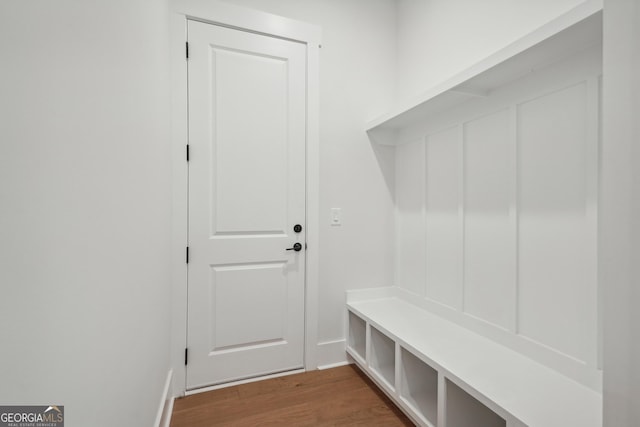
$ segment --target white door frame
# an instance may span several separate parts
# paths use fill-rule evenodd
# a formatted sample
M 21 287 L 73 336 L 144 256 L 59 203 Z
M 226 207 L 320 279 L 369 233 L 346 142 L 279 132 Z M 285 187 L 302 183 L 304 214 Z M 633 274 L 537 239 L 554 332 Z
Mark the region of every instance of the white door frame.
M 172 285 L 171 360 L 173 371 L 174 396 L 185 396 L 186 388 L 185 347 L 187 340 L 187 283 L 186 248 L 187 244 L 188 172 L 186 158 L 186 149 L 188 132 L 187 101 L 187 87 L 186 34 L 188 18 L 243 30 L 305 43 L 307 47 L 307 100 L 306 193 L 307 200 L 306 217 L 306 239 L 308 246 L 306 253 L 305 314 L 305 347 L 304 366 L 306 370 L 317 369 L 318 313 L 318 292 L 319 268 L 318 263 L 319 203 L 319 51 L 321 40 L 321 30 L 318 26 L 255 10 L 210 0 L 172 0 L 171 5 L 170 23 L 172 107 L 172 179 L 173 209 L 172 232 Z

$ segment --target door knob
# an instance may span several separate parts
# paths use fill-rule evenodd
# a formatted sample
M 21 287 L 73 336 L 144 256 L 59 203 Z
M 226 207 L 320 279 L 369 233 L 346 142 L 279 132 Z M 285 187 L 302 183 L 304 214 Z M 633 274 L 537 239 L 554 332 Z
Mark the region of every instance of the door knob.
M 295 243 L 293 246 L 293 247 L 285 249 L 288 251 L 291 250 L 298 252 L 302 250 L 302 246 L 301 243 Z

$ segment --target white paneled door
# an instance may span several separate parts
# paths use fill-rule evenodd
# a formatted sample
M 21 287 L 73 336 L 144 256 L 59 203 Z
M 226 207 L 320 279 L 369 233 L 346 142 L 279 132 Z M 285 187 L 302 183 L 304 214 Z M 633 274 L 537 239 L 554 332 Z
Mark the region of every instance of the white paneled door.
M 188 72 L 190 161 L 189 175 L 188 347 L 187 388 L 192 389 L 252 377 L 302 368 L 304 352 L 305 230 L 306 60 L 306 44 L 193 21 L 188 22 L 189 51 Z

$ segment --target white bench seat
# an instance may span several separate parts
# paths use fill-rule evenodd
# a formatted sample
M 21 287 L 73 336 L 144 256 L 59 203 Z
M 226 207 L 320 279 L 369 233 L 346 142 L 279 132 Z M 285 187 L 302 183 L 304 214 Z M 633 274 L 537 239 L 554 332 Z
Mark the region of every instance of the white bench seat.
M 504 423 L 496 425 L 540 427 L 602 427 L 602 398 L 601 394 L 517 352 L 396 297 L 360 301 L 349 301 L 347 305 L 350 321 L 362 324 L 350 326 L 348 352 L 362 369 L 418 424 L 436 427 L 462 427 L 453 423 L 453 414 L 447 411 L 447 396 L 469 395 L 467 399 L 476 400 L 504 419 Z M 407 351 L 416 357 L 411 362 L 413 367 L 418 359 L 437 372 L 437 416 L 426 417 L 415 409 L 415 405 L 408 404 L 414 397 L 401 380 L 414 383 L 420 379 L 408 378 L 400 360 Z M 376 368 L 378 361 L 371 360 L 386 352 L 389 359 L 384 367 Z M 395 345 L 395 355 L 388 349 L 391 342 Z M 434 406 L 434 401 L 425 402 L 425 407 Z M 390 372 L 389 363 L 394 364 L 394 372 Z M 423 393 L 423 388 L 417 387 L 417 393 Z M 480 403 L 469 401 L 471 407 Z M 412 367 L 409 376 L 416 372 Z M 359 345 L 365 340 L 366 346 Z M 456 419 L 455 423 L 465 423 Z

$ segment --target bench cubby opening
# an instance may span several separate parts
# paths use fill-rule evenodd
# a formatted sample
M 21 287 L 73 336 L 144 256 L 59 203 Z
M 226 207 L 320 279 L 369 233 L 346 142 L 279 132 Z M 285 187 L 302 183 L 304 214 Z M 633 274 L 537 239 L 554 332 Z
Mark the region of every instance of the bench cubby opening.
M 402 400 L 409 405 L 414 412 L 425 421 L 433 426 L 437 426 L 438 410 L 438 372 L 406 349 L 401 348 L 400 355 L 401 362 L 399 392 Z
M 349 312 L 349 318 L 348 316 L 349 325 L 348 346 L 356 356 L 360 357 L 362 361 L 366 360 L 366 322 L 351 312 Z
M 377 329 L 371 325 L 370 330 L 371 341 L 369 351 L 370 351 L 369 364 L 373 372 L 377 374 L 386 384 L 391 390 L 395 390 L 395 342 Z
M 497 414 L 449 380 L 445 380 L 446 388 L 446 423 L 449 426 L 462 427 L 506 427 L 506 421 Z

